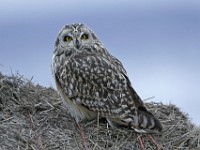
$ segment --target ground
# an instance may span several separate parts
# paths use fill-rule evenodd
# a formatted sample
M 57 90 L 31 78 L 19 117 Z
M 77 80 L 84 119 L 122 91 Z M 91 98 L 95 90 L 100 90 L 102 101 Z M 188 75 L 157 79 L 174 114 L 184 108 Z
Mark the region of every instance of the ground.
M 36 85 L 19 74 L 8 76 L 3 75 L 0 72 L 0 146 L 0 150 L 11 150 L 15 149 L 24 150 L 67 150 L 71 149 L 76 150 L 85 150 L 83 141 L 73 118 L 69 115 L 65 105 L 64 105 L 54 89 L 50 87 L 43 87 L 39 85 Z M 200 128 L 191 123 L 186 114 L 182 113 L 177 106 L 171 104 L 167 105 L 160 103 L 152 103 L 146 103 L 147 108 L 162 122 L 164 129 L 161 133 L 153 133 L 151 134 L 164 150 L 175 150 L 173 149 L 182 150 L 195 150 L 200 149 Z M 89 149 L 102 150 L 118 150 L 116 149 L 125 150 L 137 150 L 141 149 L 140 144 L 135 132 L 129 129 L 120 129 L 112 128 L 102 121 L 98 125 L 96 120 L 90 122 L 82 123 L 81 124 Z M 141 134 L 145 149 L 156 149 L 156 145 L 150 141 L 146 134 Z

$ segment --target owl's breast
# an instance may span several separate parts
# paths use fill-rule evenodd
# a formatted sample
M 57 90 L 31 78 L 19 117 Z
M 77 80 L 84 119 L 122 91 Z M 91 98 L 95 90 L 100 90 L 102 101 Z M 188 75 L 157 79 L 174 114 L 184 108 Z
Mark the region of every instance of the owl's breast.
M 55 78 L 56 80 L 56 84 L 58 92 L 62 100 L 67 107 L 69 112 L 71 115 L 71 116 L 75 118 L 76 122 L 84 121 L 87 120 L 91 120 L 95 118 L 96 118 L 97 115 L 96 112 L 90 110 L 85 107 L 84 106 L 73 101 L 72 100 L 69 95 L 65 94 L 68 93 L 74 94 L 72 93 L 74 92 L 69 92 L 69 90 L 71 90 L 68 86 L 64 87 L 61 87 L 60 83 L 57 77 Z M 72 86 L 72 85 L 70 82 L 69 84 Z
M 79 104 L 72 100 L 74 98 L 72 97 L 78 96 L 82 87 L 82 84 L 79 83 L 79 80 L 83 80 L 80 77 L 75 74 L 72 70 L 72 68 L 77 67 L 77 63 L 71 63 L 71 62 L 73 58 L 72 57 L 70 58 L 64 55 L 60 55 L 58 56 L 54 56 L 53 58 L 52 65 L 52 69 L 53 75 L 55 79 L 57 90 L 62 100 L 66 105 L 70 114 L 74 117 L 77 122 L 78 122 L 86 120 L 91 120 L 95 118 L 97 114 L 94 112 Z

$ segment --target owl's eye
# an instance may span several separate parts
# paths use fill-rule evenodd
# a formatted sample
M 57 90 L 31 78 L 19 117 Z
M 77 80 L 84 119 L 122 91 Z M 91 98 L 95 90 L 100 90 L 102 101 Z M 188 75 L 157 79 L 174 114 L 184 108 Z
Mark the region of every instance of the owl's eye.
M 86 40 L 90 37 L 89 36 L 88 34 L 82 34 L 81 39 Z
M 66 42 L 68 42 L 72 41 L 72 37 L 70 36 L 64 36 L 64 39 L 62 39 Z

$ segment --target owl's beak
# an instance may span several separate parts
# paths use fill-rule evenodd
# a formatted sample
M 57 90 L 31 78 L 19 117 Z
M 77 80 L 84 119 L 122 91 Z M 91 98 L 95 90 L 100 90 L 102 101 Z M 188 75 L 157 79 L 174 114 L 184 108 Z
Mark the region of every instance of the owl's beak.
M 80 48 L 80 44 L 79 40 L 76 39 L 75 44 L 76 48 L 79 49 Z

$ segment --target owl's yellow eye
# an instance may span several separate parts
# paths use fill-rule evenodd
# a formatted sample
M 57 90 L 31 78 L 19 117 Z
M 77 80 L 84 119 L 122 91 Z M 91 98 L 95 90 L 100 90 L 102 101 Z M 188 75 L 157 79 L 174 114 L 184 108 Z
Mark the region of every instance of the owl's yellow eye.
M 72 37 L 70 36 L 65 36 L 64 39 L 65 42 L 69 42 L 72 41 Z
M 81 37 L 81 39 L 85 40 L 89 38 L 89 35 L 87 34 L 83 34 Z

